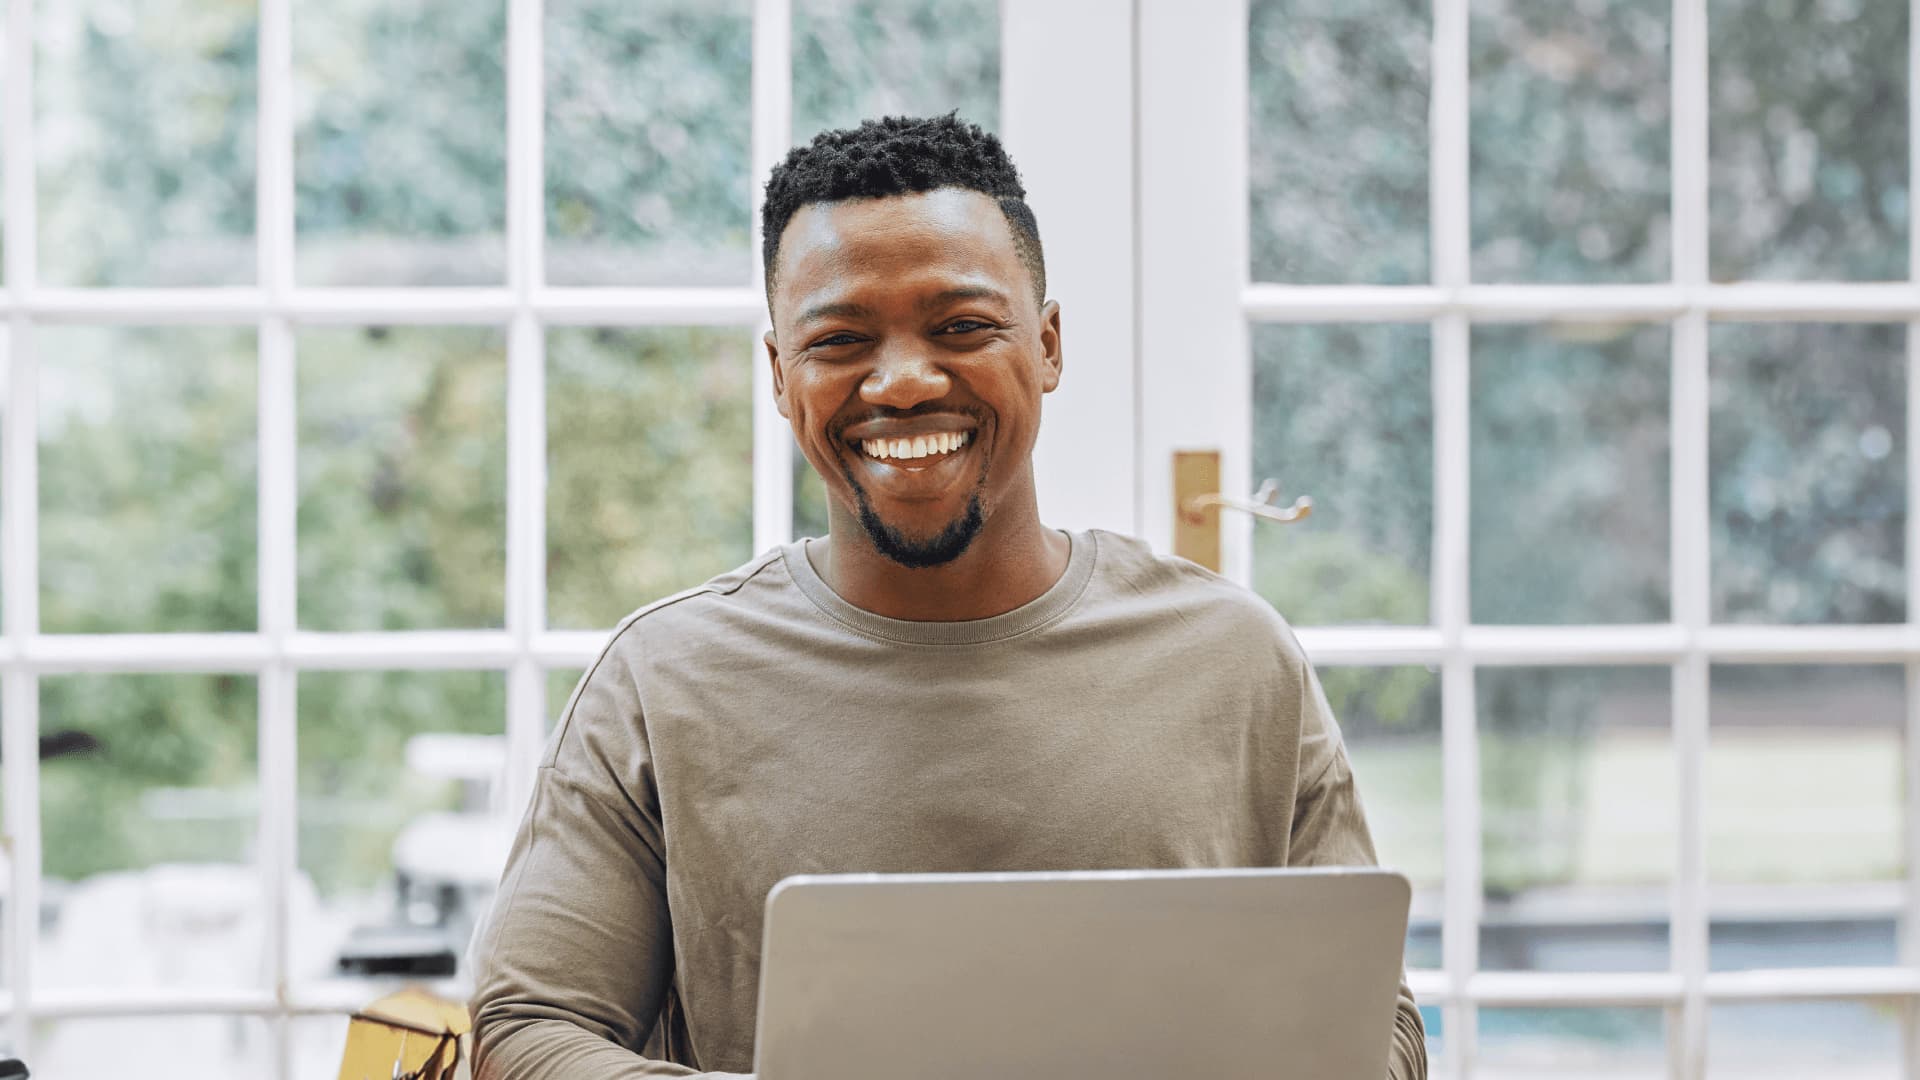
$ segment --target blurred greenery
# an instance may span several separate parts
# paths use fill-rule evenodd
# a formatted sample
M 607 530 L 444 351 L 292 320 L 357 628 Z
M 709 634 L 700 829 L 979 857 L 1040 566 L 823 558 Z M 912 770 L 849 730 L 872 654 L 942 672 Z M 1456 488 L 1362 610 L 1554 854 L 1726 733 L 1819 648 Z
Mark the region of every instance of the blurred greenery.
M 356 672 L 302 672 L 298 689 L 299 861 L 323 896 L 371 889 L 391 874 L 391 846 L 402 827 L 424 811 L 460 809 L 464 792 L 456 781 L 421 777 L 406 768 L 406 743 L 413 735 L 426 733 L 505 734 L 505 674 L 496 671 Z
M 256 0 L 66 0 L 40 5 L 34 13 L 39 276 L 43 284 L 82 286 L 232 285 L 254 283 L 256 61 L 258 20 Z
M 304 283 L 332 285 L 441 285 L 503 283 L 505 277 L 506 92 L 504 0 L 330 0 L 292 6 L 298 278 Z
M 638 605 L 699 583 L 746 561 L 752 554 L 752 433 L 751 366 L 760 356 L 752 333 L 735 329 L 699 328 L 625 330 L 557 329 L 548 334 L 548 436 L 547 539 L 548 623 L 563 628 L 608 628 Z
M 296 337 L 300 491 L 298 515 L 299 622 L 306 629 L 344 631 L 504 626 L 506 482 L 506 366 L 504 333 L 492 328 L 375 328 L 305 329 Z
M 40 329 L 42 627 L 51 632 L 250 630 L 256 625 L 255 341 L 249 329 Z M 300 624 L 307 629 L 491 627 L 503 619 L 506 372 L 498 329 L 343 327 L 298 334 Z M 251 0 L 65 0 L 36 8 L 41 276 L 52 285 L 173 285 L 253 282 L 256 9 Z M 752 32 L 748 0 L 547 0 L 544 44 L 547 273 L 555 285 L 748 283 Z M 1477 327 L 1472 340 L 1471 608 L 1481 622 L 1665 621 L 1668 593 L 1664 327 Z M 298 212 L 304 280 L 386 284 L 497 281 L 504 175 L 503 4 L 354 0 L 296 14 Z M 1904 619 L 1905 343 L 1901 327 L 1717 327 L 1714 334 L 1712 466 L 1715 617 L 1772 623 Z M 547 337 L 549 623 L 588 629 L 742 561 L 751 554 L 751 372 L 761 353 L 741 330 L 560 328 Z M 1473 270 L 1504 281 L 1645 281 L 1667 276 L 1667 16 L 1655 0 L 1541 6 L 1479 0 L 1472 5 Z M 1906 269 L 1905 5 L 1845 0 L 1713 3 L 1713 256 L 1716 276 L 1899 277 Z M 1269 282 L 1392 283 L 1429 281 L 1429 6 L 1416 0 L 1253 0 L 1250 27 L 1250 272 Z M 1434 516 L 1431 333 L 1425 325 L 1256 327 L 1251 395 L 1256 473 L 1320 501 L 1306 525 L 1256 532 L 1255 587 L 1296 624 L 1429 622 Z M 72 877 L 130 858 L 139 791 L 250 783 L 239 725 L 255 708 L 250 680 L 49 679 L 44 719 L 107 731 L 116 745 L 44 790 L 48 873 Z M 947 111 L 998 125 L 998 26 L 991 0 L 797 0 L 794 134 L 884 111 Z M 411 730 L 502 730 L 504 710 L 494 676 L 302 676 L 303 865 L 325 882 L 364 882 L 384 865 L 400 810 L 341 825 L 325 816 L 396 781 L 383 769 Z M 1329 698 L 1368 738 L 1416 737 L 1433 720 L 1430 672 L 1330 670 Z M 1515 724 L 1553 731 L 1551 753 L 1570 753 L 1602 703 L 1558 681 L 1514 704 Z M 1521 851 L 1488 854 L 1490 884 L 1517 887 L 1553 871 Z M 795 528 L 825 529 L 819 483 L 800 466 Z M 137 745 L 162 723 L 221 765 Z
M 73 879 L 101 872 L 136 869 L 171 861 L 244 861 L 252 856 L 257 802 L 257 716 L 255 679 L 236 675 L 76 675 L 48 677 L 40 683 L 41 733 L 80 728 L 93 734 L 103 747 L 97 752 L 51 759 L 41 767 L 42 859 L 49 876 Z
M 1710 256 L 1713 279 L 1894 280 L 1907 278 L 1910 219 L 1908 46 L 1910 5 L 1877 0 L 1709 0 Z
M 749 239 L 752 27 L 749 0 L 548 0 L 545 10 L 547 272 L 550 283 L 570 285 L 744 285 L 752 279 Z
M 257 625 L 255 580 L 257 456 L 255 335 L 250 329 L 45 327 L 33 331 L 39 353 L 40 621 L 43 631 L 59 633 L 246 631 Z
M 1480 281 L 1655 281 L 1667 279 L 1669 265 L 1669 0 L 1613 0 L 1543 4 L 1524 0 L 1472 0 L 1470 73 L 1473 275 Z

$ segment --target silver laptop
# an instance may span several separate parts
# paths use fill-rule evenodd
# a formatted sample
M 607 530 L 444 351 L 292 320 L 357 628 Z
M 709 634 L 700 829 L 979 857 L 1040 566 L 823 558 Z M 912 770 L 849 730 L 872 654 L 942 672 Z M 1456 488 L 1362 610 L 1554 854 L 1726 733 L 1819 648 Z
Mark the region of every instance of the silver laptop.
M 799 876 L 779 882 L 768 898 L 760 988 L 755 1072 L 759 1080 L 930 1080 L 1031 1077 L 1049 1080 L 1192 1077 L 1214 1080 L 1376 1080 L 1386 1075 L 1410 894 L 1406 878 L 1386 870 L 1250 869 L 1009 874 Z

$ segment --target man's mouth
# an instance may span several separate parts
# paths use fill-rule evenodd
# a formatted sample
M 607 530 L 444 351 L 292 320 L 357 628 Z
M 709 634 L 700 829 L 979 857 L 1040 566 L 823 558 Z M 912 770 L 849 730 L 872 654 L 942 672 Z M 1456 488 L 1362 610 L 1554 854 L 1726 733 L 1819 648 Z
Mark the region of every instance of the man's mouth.
M 966 431 L 952 431 L 891 438 L 883 437 L 858 440 L 857 445 L 864 456 L 908 469 L 930 468 L 967 445 L 973 433 Z

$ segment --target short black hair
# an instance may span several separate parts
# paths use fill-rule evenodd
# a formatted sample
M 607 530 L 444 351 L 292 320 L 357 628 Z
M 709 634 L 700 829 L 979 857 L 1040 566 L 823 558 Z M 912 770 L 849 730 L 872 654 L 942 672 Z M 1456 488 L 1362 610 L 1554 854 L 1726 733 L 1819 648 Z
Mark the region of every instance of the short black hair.
M 795 213 L 809 204 L 917 193 L 948 187 L 973 190 L 995 198 L 1010 225 L 1018 254 L 1033 279 L 1036 303 L 1043 302 L 1046 294 L 1044 260 L 1037 223 L 1013 163 L 997 137 L 953 113 L 929 118 L 891 116 L 862 122 L 857 128 L 823 131 L 809 143 L 791 150 L 784 162 L 774 168 L 766 185 L 762 214 L 764 267 L 770 307 L 781 235 Z

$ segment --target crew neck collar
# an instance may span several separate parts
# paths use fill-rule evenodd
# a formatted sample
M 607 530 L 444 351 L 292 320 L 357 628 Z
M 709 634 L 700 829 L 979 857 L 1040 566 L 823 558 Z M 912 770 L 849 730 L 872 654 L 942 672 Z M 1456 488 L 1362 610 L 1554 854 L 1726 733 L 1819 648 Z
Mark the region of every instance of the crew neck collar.
M 797 540 L 782 547 L 782 555 L 790 576 L 804 594 L 829 617 L 863 634 L 895 642 L 930 645 L 968 645 L 999 641 L 1033 630 L 1065 614 L 1078 601 L 1091 578 L 1097 555 L 1093 531 L 1066 532 L 1070 545 L 1069 562 L 1058 580 L 1037 598 L 1013 610 L 983 619 L 959 621 L 924 621 L 902 620 L 879 615 L 851 604 L 834 591 L 814 569 L 806 552 L 806 539 Z

